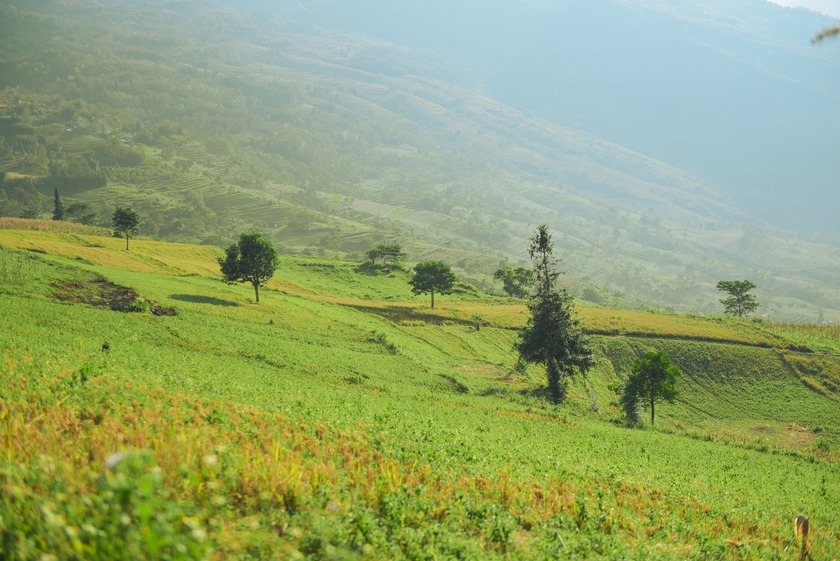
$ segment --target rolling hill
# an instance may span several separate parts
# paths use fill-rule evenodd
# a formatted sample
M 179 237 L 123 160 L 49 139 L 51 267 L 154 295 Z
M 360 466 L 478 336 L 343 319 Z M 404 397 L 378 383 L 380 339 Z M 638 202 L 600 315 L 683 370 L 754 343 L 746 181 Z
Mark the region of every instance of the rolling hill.
M 356 257 L 381 240 L 398 239 L 417 260 L 432 256 L 452 263 L 466 279 L 488 290 L 499 263 L 520 261 L 527 237 L 536 223 L 546 223 L 557 233 L 558 249 L 575 290 L 595 303 L 713 313 L 720 312 L 715 284 L 720 279 L 749 277 L 757 284 L 762 314 L 776 319 L 840 321 L 836 240 L 831 237 L 805 237 L 769 226 L 717 192 L 714 182 L 576 128 L 564 126 L 484 85 L 487 73 L 469 56 L 461 61 L 355 33 L 340 33 L 281 15 L 255 14 L 205 3 L 101 3 L 46 1 L 4 3 L 0 84 L 2 215 L 49 214 L 54 188 L 69 201 L 90 205 L 104 227 L 116 205 L 132 205 L 142 212 L 146 234 L 176 241 L 224 246 L 244 229 L 265 231 L 287 252 Z M 804 195 L 826 210 L 832 205 Z
M 543 375 L 537 368 L 517 369 L 512 345 L 526 312 L 522 303 L 470 291 L 442 298 L 435 310 L 409 292 L 404 272 L 366 275 L 351 261 L 287 255 L 256 306 L 248 287 L 222 284 L 216 269 L 217 248 L 138 239 L 127 253 L 119 239 L 51 222 L 5 220 L 0 231 L 0 347 L 3 351 L 0 425 L 5 435 L 0 530 L 8 559 L 37 559 L 44 552 L 93 558 L 249 559 L 276 556 L 317 559 L 549 558 L 573 553 L 583 558 L 773 558 L 795 546 L 789 520 L 800 511 L 811 517 L 814 558 L 837 556 L 840 346 L 835 328 L 581 307 L 580 314 L 599 359 L 589 378 L 576 382 L 564 407 L 550 406 L 543 397 Z M 641 351 L 649 348 L 665 348 L 683 371 L 678 402 L 663 406 L 654 431 L 623 428 L 610 387 Z

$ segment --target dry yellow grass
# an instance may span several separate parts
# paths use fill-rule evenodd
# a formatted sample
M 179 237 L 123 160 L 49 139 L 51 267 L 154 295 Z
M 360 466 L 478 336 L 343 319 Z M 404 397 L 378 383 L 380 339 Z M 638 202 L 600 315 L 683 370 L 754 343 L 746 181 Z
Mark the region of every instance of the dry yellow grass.
M 67 232 L 94 235 L 109 235 L 109 230 L 105 228 L 80 224 L 72 222 L 8 217 L 0 217 L 0 230 L 29 230 L 59 232 Z
M 712 317 L 698 317 L 655 312 L 593 308 L 583 308 L 580 312 L 583 327 L 587 331 L 600 334 L 648 336 L 665 336 L 708 341 L 730 342 L 770 347 L 781 345 L 786 342 L 776 335 L 749 324 L 747 320 L 742 321 Z
M 0 229 L 0 245 L 18 249 L 39 251 L 62 257 L 84 260 L 99 265 L 119 268 L 135 272 L 151 272 L 182 275 L 189 274 L 213 276 L 218 275 L 217 257 L 223 255 L 218 248 L 211 246 L 196 246 L 140 239 L 131 241 L 129 251 L 125 251 L 125 241 L 114 237 L 72 232 L 63 232 L 58 234 L 54 231 Z

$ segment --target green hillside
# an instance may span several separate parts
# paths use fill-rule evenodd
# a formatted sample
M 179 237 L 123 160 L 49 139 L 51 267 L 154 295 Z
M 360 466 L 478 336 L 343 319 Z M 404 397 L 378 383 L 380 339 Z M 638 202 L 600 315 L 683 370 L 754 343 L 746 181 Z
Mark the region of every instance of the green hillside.
M 518 369 L 512 346 L 527 311 L 522 304 L 467 289 L 440 299 L 435 309 L 411 294 L 403 272 L 367 275 L 349 261 L 287 255 L 256 306 L 249 286 L 221 283 L 215 262 L 219 249 L 137 239 L 127 253 L 120 240 L 80 230 L 59 232 L 0 230 L 0 342 L 3 379 L 0 416 L 4 446 L 0 500 L 0 542 L 8 559 L 76 558 L 187 559 L 552 559 L 558 557 L 660 559 L 762 559 L 795 557 L 791 518 L 801 512 L 811 517 L 814 560 L 839 557 L 840 339 L 836 329 L 584 307 L 578 311 L 596 350 L 597 366 L 587 379 L 573 384 L 567 404 L 552 407 L 544 397 L 544 376 L 537 368 Z M 642 350 L 664 348 L 683 371 L 678 402 L 659 409 L 655 428 L 629 429 L 622 425 L 610 386 Z
M 708 314 L 720 312 L 716 282 L 748 275 L 757 283 L 762 315 L 774 319 L 840 321 L 840 291 L 836 268 L 836 240 L 795 236 L 750 222 L 748 214 L 684 171 L 583 132 L 545 120 L 494 99 L 478 87 L 474 70 L 359 36 L 331 33 L 275 16 L 257 16 L 207 3 L 119 4 L 56 0 L 37 2 L 15 0 L 0 4 L 0 216 L 50 217 L 55 188 L 68 204 L 85 204 L 95 223 L 106 228 L 116 205 L 131 205 L 141 213 L 145 235 L 176 242 L 222 245 L 243 230 L 263 231 L 287 253 L 352 258 L 379 242 L 396 239 L 416 258 L 443 258 L 473 284 L 490 291 L 492 275 L 501 262 L 518 263 L 534 224 L 548 223 L 563 248 L 564 269 L 574 278 L 573 290 L 595 304 L 618 307 L 649 307 Z

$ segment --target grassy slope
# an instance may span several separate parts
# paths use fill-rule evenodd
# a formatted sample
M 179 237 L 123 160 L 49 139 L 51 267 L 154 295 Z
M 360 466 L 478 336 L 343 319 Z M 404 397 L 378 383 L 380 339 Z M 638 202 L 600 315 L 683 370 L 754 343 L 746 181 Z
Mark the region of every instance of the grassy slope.
M 818 339 L 829 352 L 807 354 L 788 349 L 812 342 L 764 324 L 597 309 L 582 309 L 583 322 L 593 332 L 600 363 L 586 383 L 573 386 L 569 405 L 555 410 L 535 395 L 542 378 L 537 368 L 515 376 L 512 343 L 525 314 L 522 306 L 494 299 L 444 297 L 435 311 L 409 292 L 402 273 L 376 277 L 355 273 L 353 263 L 286 257 L 258 307 L 248 286 L 227 286 L 216 280 L 215 249 L 136 240 L 127 254 L 118 240 L 87 235 L 2 230 L 0 246 L 36 250 L 46 255 L 0 249 L 3 369 L 10 382 L 3 397 L 6 442 L 12 443 L 7 462 L 27 465 L 33 497 L 39 494 L 40 453 L 63 460 L 57 469 L 78 496 L 90 491 L 84 475 L 94 482 L 106 456 L 119 448 L 151 448 L 172 492 L 208 530 L 217 555 L 244 559 L 262 546 L 267 551 L 295 550 L 317 557 L 425 558 L 412 548 L 441 555 L 548 557 L 568 548 L 589 555 L 768 557 L 790 545 L 789 518 L 800 511 L 810 514 L 815 532 L 814 558 L 837 557 L 838 436 L 840 413 L 836 393 L 818 394 L 803 383 L 789 365 L 791 355 L 824 361 L 823 379 L 837 379 L 837 339 Z M 663 346 L 685 372 L 679 403 L 660 408 L 656 431 L 632 431 L 610 422 L 617 416 L 608 386 L 642 348 Z M 97 275 L 133 288 L 144 297 L 178 309 L 177 317 L 126 314 L 53 300 L 49 285 L 54 279 Z M 242 500 L 237 509 L 222 508 L 189 483 L 217 442 L 227 442 L 228 472 L 206 475 L 226 501 Z M 476 312 L 486 321 L 478 332 L 468 326 Z M 368 515 L 371 528 L 359 539 L 359 521 Z M 246 426 L 229 420 L 241 415 L 254 417 Z M 309 443 L 310 452 L 300 452 L 296 438 Z M 81 371 L 94 382 L 78 383 Z M 33 521 L 35 532 L 52 535 Z M 178 444 L 179 433 L 193 444 Z M 244 516 L 254 528 L 240 527 Z M 74 438 L 61 438 L 58 426 Z M 266 444 L 252 451 L 254 439 Z

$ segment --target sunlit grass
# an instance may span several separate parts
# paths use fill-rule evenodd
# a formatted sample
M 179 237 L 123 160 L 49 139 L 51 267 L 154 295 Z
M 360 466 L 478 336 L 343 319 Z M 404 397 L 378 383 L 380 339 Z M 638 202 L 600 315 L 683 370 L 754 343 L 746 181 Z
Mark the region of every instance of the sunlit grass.
M 110 231 L 102 227 L 86 225 L 72 222 L 63 221 L 17 218 L 11 217 L 0 217 L 0 230 L 23 230 L 71 233 L 101 236 L 108 236 Z
M 781 336 L 795 341 L 801 345 L 806 346 L 815 350 L 821 350 L 836 353 L 840 353 L 840 324 L 790 323 L 770 323 L 768 326 L 769 330 Z
M 815 559 L 837 557 L 839 409 L 830 388 L 822 396 L 791 371 L 791 363 L 830 374 L 837 365 L 823 355 L 786 350 L 795 341 L 757 337 L 751 330 L 768 327 L 757 323 L 674 316 L 627 312 L 627 333 L 592 335 L 598 362 L 588 378 L 571 384 L 569 402 L 558 409 L 540 397 L 544 374 L 537 366 L 516 372 L 513 346 L 524 303 L 451 295 L 432 311 L 423 298 L 413 298 L 399 274 L 371 277 L 356 272 L 352 263 L 287 257 L 257 306 L 250 286 L 222 284 L 215 269 L 215 249 L 139 241 L 137 262 L 108 261 L 126 252 L 118 244 L 81 261 L 72 253 L 73 239 L 55 232 L 33 242 L 48 255 L 0 247 L 0 268 L 11 280 L 0 287 L 0 339 L 4 384 L 0 394 L 0 434 L 6 447 L 4 492 L 23 492 L 16 512 L 27 512 L 31 524 L 17 523 L 15 532 L 45 536 L 59 552 L 87 551 L 70 538 L 84 533 L 82 520 L 95 520 L 113 530 L 98 481 L 111 478 L 103 463 L 113 451 L 145 450 L 151 455 L 131 471 L 144 482 L 158 465 L 165 486 L 156 505 L 172 515 L 165 529 L 173 543 L 196 536 L 182 516 L 197 522 L 215 559 L 262 557 L 416 558 L 424 551 L 443 557 L 528 559 L 564 556 L 650 558 L 772 558 L 792 544 L 789 517 L 806 511 L 813 523 Z M 679 402 L 657 409 L 657 430 L 623 429 L 608 386 L 648 347 L 665 348 L 684 372 Z M 99 275 L 137 291 L 141 296 L 178 309 L 175 318 L 120 312 L 55 301 L 50 295 L 54 279 L 88 279 Z M 738 344 L 709 343 L 703 323 L 724 328 Z M 48 526 L 44 508 L 65 518 L 62 526 Z M 75 243 L 80 254 L 99 241 L 79 236 Z M 3 230 L 0 245 L 16 238 Z M 53 500 L 58 485 L 65 500 Z
M 214 259 L 222 254 L 219 249 L 211 246 L 193 246 L 160 242 L 143 239 L 131 240 L 129 252 L 125 250 L 125 241 L 122 239 L 80 232 L 62 232 L 58 234 L 46 231 L 20 230 L 0 230 L 0 245 L 15 248 L 41 252 L 100 265 L 140 272 L 159 272 L 178 275 L 218 275 L 218 266 Z
M 592 332 L 605 334 L 638 336 L 667 335 L 672 337 L 713 341 L 742 343 L 763 346 L 784 346 L 790 343 L 782 337 L 769 332 L 750 320 L 743 320 L 719 317 L 705 317 L 654 312 L 597 308 L 586 308 L 581 311 L 582 322 L 585 329 Z

